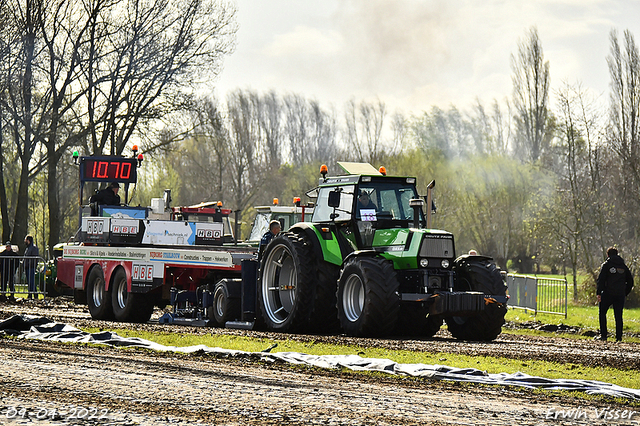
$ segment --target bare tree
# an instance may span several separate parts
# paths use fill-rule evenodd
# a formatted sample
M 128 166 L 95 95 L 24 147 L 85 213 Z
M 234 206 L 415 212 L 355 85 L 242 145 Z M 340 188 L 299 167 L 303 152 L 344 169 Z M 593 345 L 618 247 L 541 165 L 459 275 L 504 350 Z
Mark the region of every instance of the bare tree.
M 348 151 L 353 153 L 354 160 L 362 161 L 375 162 L 379 160 L 384 148 L 382 138 L 382 133 L 384 125 L 384 120 L 386 116 L 386 105 L 380 100 L 374 103 L 369 103 L 364 101 L 357 105 L 353 99 L 345 105 L 345 127 L 344 138 Z
M 625 200 L 631 197 L 637 198 L 639 194 L 637 187 L 640 182 L 640 124 L 640 53 L 632 34 L 627 30 L 624 34 L 624 47 L 621 48 L 616 31 L 612 31 L 610 35 L 611 43 L 611 53 L 607 59 L 611 77 L 611 92 L 610 123 L 608 139 L 612 147 L 618 154 L 625 165 L 623 169 L 626 179 L 626 184 L 623 188 L 624 192 L 622 195 Z
M 4 91 L 0 96 L 1 108 L 5 110 L 10 120 L 11 135 L 20 165 L 20 170 L 14 226 L 11 238 L 12 242 L 23 246 L 23 238 L 28 233 L 29 203 L 28 188 L 33 157 L 38 145 L 37 134 L 38 129 L 33 126 L 32 118 L 41 101 L 46 101 L 46 98 L 39 99 L 35 90 L 39 57 L 39 48 L 37 42 L 44 14 L 44 6 L 42 1 L 28 1 L 24 4 L 18 2 L 2 3 L 3 10 L 1 14 L 8 26 L 3 25 L 2 34 L 6 44 L 2 76 L 4 81 L 0 87 Z M 1 199 L 0 203 L 6 203 L 6 199 Z
M 599 240 L 598 233 L 603 230 L 597 225 L 601 222 L 598 218 L 605 216 L 605 208 L 598 205 L 600 193 L 598 186 L 594 190 L 592 173 L 588 165 L 594 163 L 595 146 L 597 142 L 592 139 L 598 134 L 595 118 L 590 115 L 586 94 L 580 86 L 570 86 L 566 83 L 562 90 L 558 91 L 561 119 L 561 153 L 558 157 L 564 160 L 559 172 L 559 186 L 557 194 L 558 198 L 554 214 L 543 222 L 555 229 L 554 235 L 562 244 L 562 248 L 567 251 L 572 268 L 574 301 L 578 299 L 577 274 L 578 267 L 585 266 L 586 270 L 595 272 L 597 263 L 594 259 L 593 243 Z
M 283 107 L 281 101 L 274 91 L 272 91 L 261 97 L 255 95 L 255 100 L 259 123 L 264 137 L 264 151 L 265 163 L 269 171 L 277 171 L 282 162 L 282 146 L 284 145 L 283 126 Z
M 332 164 L 336 156 L 336 126 L 335 119 L 321 108 L 318 102 L 314 100 L 310 101 L 299 95 L 291 95 L 284 96 L 285 114 L 285 133 L 288 140 L 291 159 L 294 164 L 299 165 L 320 162 Z
M 307 123 L 308 106 L 306 101 L 301 95 L 289 94 L 284 97 L 285 112 L 286 116 L 285 121 L 285 130 L 289 144 L 289 148 L 291 159 L 294 164 L 303 164 L 307 147 L 308 134 Z
M 526 38 L 518 43 L 518 52 L 516 56 L 512 55 L 511 59 L 513 72 L 513 101 L 515 110 L 516 144 L 517 151 L 533 162 L 537 161 L 544 152 L 552 137 L 552 129 L 549 125 L 548 95 L 549 91 L 549 63 L 544 61 L 544 54 L 537 30 L 534 26 Z
M 603 185 L 610 199 L 614 198 L 617 220 L 607 226 L 611 234 L 608 243 L 614 242 L 637 260 L 640 229 L 640 167 L 638 163 L 640 159 L 640 51 L 631 32 L 626 30 L 623 35 L 623 40 L 619 40 L 617 32 L 613 30 L 610 34 L 611 45 L 610 54 L 607 58 L 611 79 L 609 122 L 606 137 L 607 144 L 602 151 L 601 160 L 609 166 L 603 176 Z M 618 154 L 612 156 L 611 152 Z
M 228 96 L 227 105 L 229 120 L 229 157 L 231 169 L 231 176 L 229 188 L 233 198 L 234 208 L 241 210 L 248 206 L 264 184 L 260 170 L 262 165 L 257 155 L 261 138 L 260 127 L 257 114 L 254 108 L 255 104 L 252 101 L 252 94 L 238 90 Z
M 421 116 L 413 118 L 410 127 L 418 145 L 424 150 L 439 150 L 446 158 L 463 157 L 471 153 L 470 143 L 469 142 L 474 136 L 472 128 L 474 127 L 462 114 L 457 108 L 452 106 L 447 112 L 434 105 L 429 112 L 425 112 Z
M 394 155 L 401 153 L 405 150 L 408 137 L 408 124 L 407 120 L 403 114 L 397 111 L 392 117 L 391 125 L 393 134 L 392 141 L 391 154 Z
M 307 151 L 306 163 L 312 163 L 319 162 L 329 164 L 335 164 L 337 154 L 336 139 L 336 118 L 322 109 L 317 101 L 314 100 L 309 102 L 309 118 L 311 145 Z
M 62 0 L 6 0 L 1 13 L 9 18 L 4 21 L 3 34 L 10 34 L 11 54 L 6 66 L 10 70 L 4 87 L 3 106 L 11 118 L 16 136 L 20 135 L 19 151 L 24 168 L 16 212 L 16 234 L 25 233 L 28 208 L 25 194 L 29 169 L 36 174 L 45 163 L 32 164 L 32 157 L 38 144 L 44 144 L 48 177 L 48 198 L 51 244 L 57 243 L 60 224 L 57 177 L 57 164 L 70 146 L 83 145 L 85 153 L 120 155 L 138 128 L 165 117 L 190 103 L 189 90 L 202 79 L 209 79 L 218 72 L 222 56 L 232 50 L 235 28 L 233 7 L 222 0 L 190 0 L 186 2 L 175 0 L 89 0 L 82 2 Z M 17 80 L 23 86 L 21 91 L 15 90 Z
M 499 153 L 507 153 L 510 145 L 512 128 L 510 119 L 511 115 L 511 109 L 510 104 L 507 99 L 507 113 L 503 114 L 499 104 L 497 100 L 494 100 L 492 107 L 492 114 L 491 116 L 492 126 L 494 133 L 494 137 L 492 138 L 493 144 L 489 151 Z

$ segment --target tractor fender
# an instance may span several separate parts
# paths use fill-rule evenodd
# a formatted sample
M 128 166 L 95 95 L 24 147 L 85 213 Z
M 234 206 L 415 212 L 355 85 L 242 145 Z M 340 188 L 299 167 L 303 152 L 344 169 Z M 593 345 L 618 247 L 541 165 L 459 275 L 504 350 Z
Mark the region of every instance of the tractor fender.
M 307 236 L 312 245 L 312 251 L 315 256 L 322 256 L 323 251 L 319 241 L 318 233 L 314 226 L 311 223 L 301 222 L 292 226 L 288 231 L 300 234 L 303 234 Z
M 304 233 L 312 243 L 313 254 L 317 257 L 322 257 L 326 262 L 341 266 L 344 258 L 349 252 L 345 244 L 341 244 L 339 237 L 333 226 L 324 224 L 318 225 L 303 222 L 296 224 L 289 229 L 289 232 Z M 329 232 L 323 232 L 321 228 L 329 228 Z
M 370 250 L 361 250 L 355 251 L 347 255 L 344 260 L 345 264 L 350 258 L 355 257 L 374 257 L 378 255 L 379 253 L 374 250 L 368 249 Z

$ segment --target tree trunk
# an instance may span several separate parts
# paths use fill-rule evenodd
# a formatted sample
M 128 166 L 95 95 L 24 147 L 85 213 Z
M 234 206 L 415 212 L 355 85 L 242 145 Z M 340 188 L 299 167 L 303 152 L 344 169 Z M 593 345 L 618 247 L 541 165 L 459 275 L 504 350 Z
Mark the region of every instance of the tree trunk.
M 2 239 L 0 242 L 1 244 L 10 239 L 11 232 L 11 228 L 9 220 L 8 203 L 4 181 L 4 177 L 3 158 L 4 158 L 3 147 L 4 140 L 3 138 L 1 109 L 0 112 L 0 214 L 2 217 Z
M 24 125 L 24 141 L 23 150 L 20 155 L 21 159 L 21 169 L 18 193 L 18 199 L 16 205 L 15 220 L 13 233 L 11 239 L 12 243 L 17 244 L 22 251 L 25 248 L 24 239 L 28 232 L 29 200 L 28 194 L 29 180 L 29 168 L 32 156 L 33 150 L 32 120 L 32 101 L 33 65 L 35 45 L 35 36 L 32 12 L 33 13 L 31 2 L 27 2 L 26 19 L 26 32 L 24 46 L 24 52 L 25 68 L 22 86 Z M 15 138 L 19 137 L 16 133 Z
M 59 242 L 60 236 L 60 230 L 61 226 L 60 222 L 58 189 L 57 168 L 58 159 L 55 151 L 55 144 L 53 141 L 49 141 L 48 148 L 48 156 L 47 199 L 49 215 L 49 239 L 47 245 L 52 253 L 53 251 L 53 246 Z

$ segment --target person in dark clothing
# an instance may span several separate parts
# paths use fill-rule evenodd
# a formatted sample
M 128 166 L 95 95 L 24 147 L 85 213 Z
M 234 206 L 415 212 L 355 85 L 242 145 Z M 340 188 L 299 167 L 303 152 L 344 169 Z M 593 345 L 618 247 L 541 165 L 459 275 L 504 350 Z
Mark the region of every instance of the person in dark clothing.
M 4 296 L 8 285 L 10 293 L 9 298 L 13 299 L 15 290 L 14 283 L 14 276 L 19 260 L 17 255 L 12 248 L 11 242 L 7 241 L 5 245 L 4 251 L 0 252 L 1 261 L 0 262 L 0 270 L 2 282 L 1 289 L 2 295 Z
M 118 182 L 111 182 L 108 187 L 91 196 L 90 201 L 92 203 L 96 203 L 100 205 L 120 205 L 120 197 L 118 193 L 120 187 Z
M 271 241 L 271 240 L 281 232 L 281 223 L 277 220 L 272 220 L 269 224 L 269 230 L 262 236 L 259 247 L 259 257 L 261 257 L 266 247 Z
M 607 251 L 607 260 L 602 264 L 597 281 L 597 300 L 599 304 L 600 339 L 606 341 L 608 336 L 607 332 L 606 315 L 610 306 L 613 306 L 614 314 L 616 325 L 616 341 L 622 341 L 623 320 L 622 315 L 626 296 L 630 293 L 634 284 L 632 274 L 622 258 L 618 254 L 618 250 L 611 246 Z
M 29 293 L 27 297 L 29 299 L 33 298 L 38 299 L 37 290 L 35 280 L 35 272 L 38 261 L 39 251 L 37 246 L 33 242 L 33 238 L 31 235 L 27 235 L 24 242 L 26 246 L 24 254 L 24 267 Z
M 369 193 L 363 190 L 359 194 L 358 198 L 357 207 L 358 212 L 363 209 L 370 209 L 377 210 L 377 206 L 371 201 Z

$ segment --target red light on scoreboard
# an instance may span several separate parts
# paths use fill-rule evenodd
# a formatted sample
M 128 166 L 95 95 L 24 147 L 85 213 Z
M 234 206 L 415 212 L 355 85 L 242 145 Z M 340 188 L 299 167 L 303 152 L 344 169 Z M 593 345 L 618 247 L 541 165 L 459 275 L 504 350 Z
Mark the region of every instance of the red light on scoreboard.
M 115 182 L 135 183 L 137 180 L 137 160 L 133 158 L 109 157 L 83 157 L 81 160 L 81 175 L 80 177 L 82 181 Z

